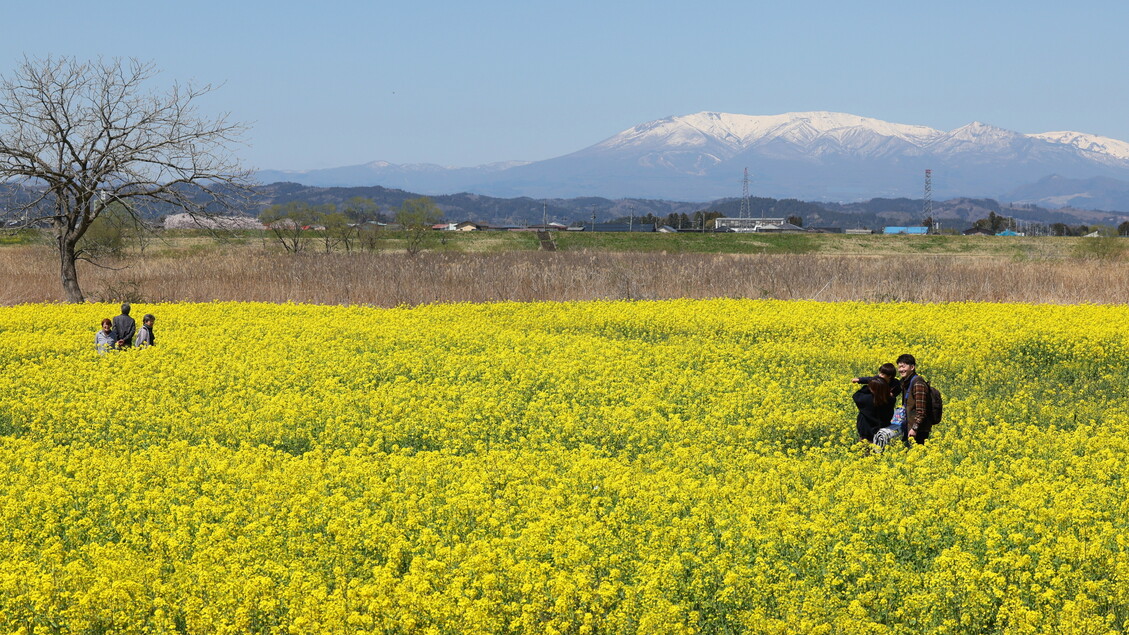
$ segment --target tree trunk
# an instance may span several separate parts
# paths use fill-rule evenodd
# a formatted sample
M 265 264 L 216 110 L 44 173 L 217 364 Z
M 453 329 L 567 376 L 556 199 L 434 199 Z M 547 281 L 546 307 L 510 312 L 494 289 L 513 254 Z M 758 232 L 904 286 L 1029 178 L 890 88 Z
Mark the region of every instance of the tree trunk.
M 60 276 L 67 302 L 74 303 L 81 303 L 85 301 L 78 281 L 76 265 L 76 246 L 77 240 L 73 241 L 62 237 L 59 241 L 60 271 Z

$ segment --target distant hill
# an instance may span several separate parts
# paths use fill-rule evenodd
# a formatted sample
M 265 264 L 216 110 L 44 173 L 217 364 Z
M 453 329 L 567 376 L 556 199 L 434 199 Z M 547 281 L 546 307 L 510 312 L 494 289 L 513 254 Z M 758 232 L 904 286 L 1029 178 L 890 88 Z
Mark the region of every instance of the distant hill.
M 1073 179 L 1055 175 L 1051 175 L 1031 184 L 1019 187 L 1005 194 L 1004 199 L 1017 202 L 1028 202 L 1050 207 L 1067 207 L 1087 209 L 1129 211 L 1129 181 L 1105 177 L 1094 177 L 1086 179 Z
M 639 216 L 650 214 L 659 217 L 674 213 L 691 214 L 704 206 L 697 203 L 636 199 L 615 200 L 597 197 L 567 199 L 499 198 L 466 193 L 430 197 L 450 220 L 468 220 L 503 225 L 522 225 L 539 223 L 543 220 L 567 223 L 577 220 L 589 221 L 594 213 L 599 222 L 633 214 Z M 354 197 L 368 198 L 378 205 L 384 213 L 389 215 L 406 200 L 424 195 L 379 186 L 363 187 L 313 187 L 290 183 L 275 183 L 257 188 L 261 195 L 259 210 L 269 205 L 298 201 L 304 201 L 315 205 L 328 203 L 341 204 Z
M 712 211 L 735 217 L 741 214 L 741 198 L 728 198 L 702 203 L 641 199 L 615 199 L 588 197 L 567 199 L 503 198 L 461 193 L 431 197 L 450 221 L 476 221 L 499 225 L 528 225 L 548 221 L 569 224 L 575 221 L 589 223 L 594 215 L 598 223 L 629 216 L 641 217 L 647 214 L 662 219 L 671 214 L 693 215 L 696 211 Z M 750 215 L 756 217 L 801 217 L 807 227 L 878 228 L 888 225 L 909 225 L 922 222 L 923 199 L 906 198 L 878 198 L 852 203 L 827 203 L 763 197 L 750 197 Z M 1129 219 L 1129 214 L 1070 208 L 1047 208 L 1032 204 L 1000 203 L 995 200 L 960 197 L 933 203 L 934 218 L 950 229 L 963 229 L 992 212 L 1030 222 L 1116 225 Z M 290 183 L 276 183 L 258 188 L 261 195 L 259 206 L 247 212 L 255 215 L 268 205 L 301 200 L 316 205 L 329 203 L 340 205 L 355 197 L 372 199 L 388 217 L 405 201 L 423 195 L 402 190 L 379 187 L 313 187 Z

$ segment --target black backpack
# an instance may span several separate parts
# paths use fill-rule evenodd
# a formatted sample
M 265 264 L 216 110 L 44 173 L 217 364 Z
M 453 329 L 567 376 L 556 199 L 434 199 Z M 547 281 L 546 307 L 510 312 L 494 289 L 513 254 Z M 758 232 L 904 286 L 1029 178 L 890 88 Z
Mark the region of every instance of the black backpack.
M 927 391 L 927 402 L 925 408 L 925 413 L 926 419 L 933 425 L 940 423 L 943 416 L 943 399 L 941 393 L 926 380 L 918 375 L 915 374 L 911 381 L 911 390 L 914 379 L 919 380 L 925 384 Z

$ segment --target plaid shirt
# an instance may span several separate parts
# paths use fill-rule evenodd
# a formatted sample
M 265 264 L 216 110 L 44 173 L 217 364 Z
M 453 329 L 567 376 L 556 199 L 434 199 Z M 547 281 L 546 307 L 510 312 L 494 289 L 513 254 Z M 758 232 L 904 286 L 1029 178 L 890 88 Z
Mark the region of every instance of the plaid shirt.
M 906 389 L 903 395 L 903 405 L 906 409 L 908 431 L 917 431 L 925 419 L 928 396 L 928 389 L 925 380 L 914 373 L 902 379 L 902 385 Z M 922 381 L 912 382 L 913 377 L 919 377 Z

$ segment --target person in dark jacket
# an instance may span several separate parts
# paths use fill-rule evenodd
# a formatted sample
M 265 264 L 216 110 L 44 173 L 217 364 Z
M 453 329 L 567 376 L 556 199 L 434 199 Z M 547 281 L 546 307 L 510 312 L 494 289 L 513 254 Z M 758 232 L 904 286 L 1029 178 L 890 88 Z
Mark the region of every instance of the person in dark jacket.
M 153 326 L 156 318 L 151 314 L 146 314 L 143 318 L 143 324 L 137 335 L 135 343 L 136 347 L 146 347 L 155 345 L 155 338 L 153 330 Z
M 113 328 L 112 327 L 113 336 L 117 344 L 118 349 L 128 348 L 132 346 L 136 332 L 136 321 L 128 315 L 132 306 L 128 303 L 121 304 L 121 314 L 115 317 L 112 322 Z
M 856 423 L 856 428 L 861 441 L 873 442 L 874 436 L 877 431 L 890 425 L 894 412 L 894 399 L 891 395 L 889 385 L 880 378 L 871 378 L 867 384 L 859 388 L 853 395 L 853 399 L 859 412 Z

